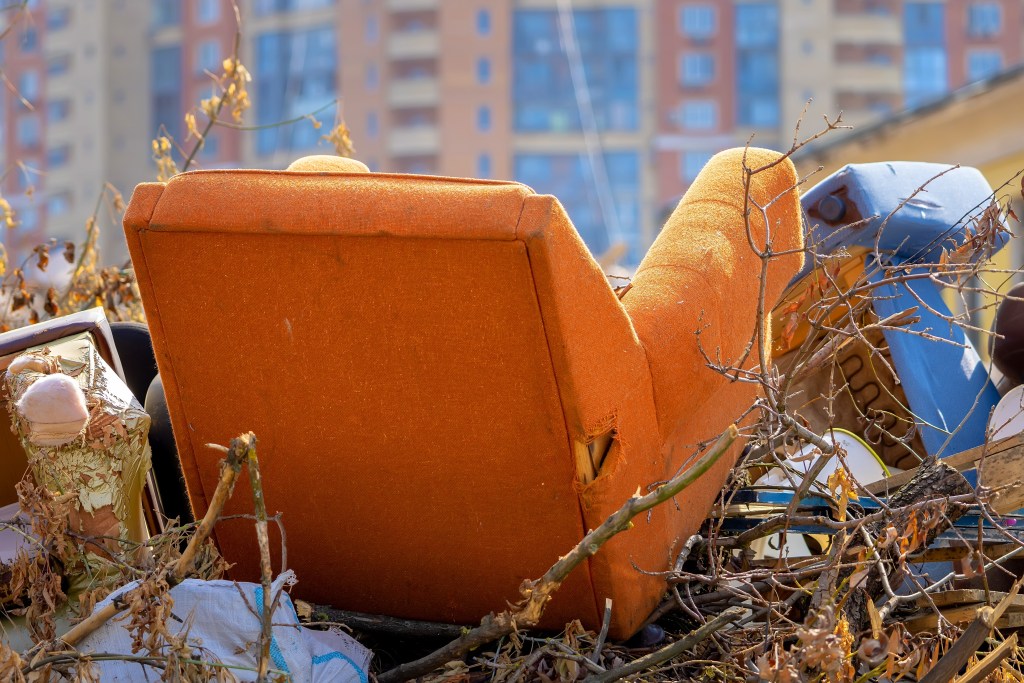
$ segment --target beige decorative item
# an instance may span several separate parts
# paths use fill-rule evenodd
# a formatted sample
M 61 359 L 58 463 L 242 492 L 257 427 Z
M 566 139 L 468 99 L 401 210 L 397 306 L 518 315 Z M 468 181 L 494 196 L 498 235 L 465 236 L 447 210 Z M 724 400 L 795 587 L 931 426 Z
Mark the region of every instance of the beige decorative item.
M 15 410 L 27 425 L 27 439 L 37 446 L 57 446 L 69 443 L 79 436 L 89 419 L 89 412 L 86 406 L 84 393 L 75 380 L 66 375 L 57 373 L 40 377 L 34 383 L 30 384 L 21 399 L 15 405 Z
M 140 542 L 149 538 L 142 511 L 142 491 L 151 460 L 148 438 L 150 419 L 115 371 L 101 357 L 88 333 L 80 333 L 44 346 L 31 348 L 11 363 L 4 381 L 12 404 L 13 429 L 23 444 L 35 482 L 61 494 L 75 493 L 75 508 L 71 516 L 71 530 L 84 536 L 102 537 L 106 540 L 91 549 L 96 552 L 101 545 L 113 552 L 128 550 L 121 542 Z

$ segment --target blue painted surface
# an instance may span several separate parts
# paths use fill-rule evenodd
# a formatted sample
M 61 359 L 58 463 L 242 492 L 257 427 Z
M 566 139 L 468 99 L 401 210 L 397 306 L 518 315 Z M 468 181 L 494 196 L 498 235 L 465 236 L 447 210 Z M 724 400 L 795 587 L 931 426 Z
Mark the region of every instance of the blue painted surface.
M 965 219 L 987 204 L 993 190 L 978 169 L 964 167 L 953 169 L 949 165 L 917 162 L 886 162 L 849 165 L 833 174 L 805 193 L 801 200 L 810 222 L 805 242 L 820 254 L 832 254 L 841 248 L 863 247 L 873 250 L 877 242 L 880 254 L 890 255 L 898 262 L 921 263 L 938 263 L 943 248 L 952 249 L 963 242 L 969 222 Z M 818 204 L 829 195 L 842 197 L 846 205 L 846 215 L 833 223 L 817 215 Z M 1004 233 L 994 246 L 996 252 L 1009 240 Z M 808 263 L 796 279 L 809 273 L 814 263 Z M 852 225 L 850 221 L 856 215 L 863 219 Z M 927 188 L 915 195 L 914 191 L 923 186 Z
M 882 266 L 920 265 L 910 273 L 927 273 L 926 265 L 938 263 L 944 249 L 952 250 L 965 241 L 970 217 L 987 204 L 993 191 L 980 172 L 972 168 L 956 168 L 940 164 L 909 162 L 889 162 L 846 166 L 807 192 L 801 200 L 808 219 L 806 243 L 821 255 L 859 247 L 873 251 L 865 266 L 870 280 L 877 283 L 885 277 Z M 925 448 L 929 455 L 949 455 L 983 444 L 989 412 L 1000 398 L 981 360 L 962 330 L 939 316 L 951 313 L 941 297 L 941 287 L 926 278 L 879 286 L 873 305 L 880 319 L 913 307 L 921 320 L 905 329 L 925 333 L 940 339 L 927 339 L 909 332 L 885 330 L 896 371 L 912 412 L 917 416 Z M 1004 234 L 994 241 L 993 252 L 1005 245 L 1009 235 Z M 798 278 L 810 271 L 814 263 L 808 263 Z
M 924 446 L 929 455 L 944 456 L 964 451 L 984 443 L 990 410 L 998 403 L 1000 396 L 981 360 L 961 328 L 946 321 L 936 313 L 951 315 L 938 288 L 931 280 L 921 279 L 880 286 L 875 291 L 874 309 L 880 319 L 915 306 L 920 321 L 906 326 L 907 331 L 885 329 L 884 334 L 911 411 L 916 416 Z M 913 331 L 924 332 L 954 343 L 946 343 L 914 335 Z M 877 271 L 868 278 L 875 283 L 885 275 Z M 972 470 L 967 478 L 975 476 Z

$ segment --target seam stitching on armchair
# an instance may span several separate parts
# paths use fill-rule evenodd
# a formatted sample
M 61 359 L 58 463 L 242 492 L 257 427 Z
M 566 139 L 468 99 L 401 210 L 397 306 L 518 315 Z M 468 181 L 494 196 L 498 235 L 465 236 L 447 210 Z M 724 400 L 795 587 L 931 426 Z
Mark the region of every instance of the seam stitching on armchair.
M 140 253 L 144 262 L 145 276 L 148 287 L 152 294 L 152 304 L 155 312 L 156 323 L 160 329 L 160 336 L 166 343 L 167 337 L 164 328 L 159 302 L 153 282 L 143 237 L 145 233 L 149 231 L 149 225 L 156 212 L 156 208 L 163 196 L 163 191 L 153 206 L 152 210 L 146 220 L 145 226 L 137 228 L 133 226 L 132 230 L 136 233 L 135 237 L 138 241 Z M 171 375 L 168 379 L 174 386 L 174 392 L 177 398 L 186 429 L 190 423 L 185 411 L 185 406 L 180 394 L 180 389 L 177 382 L 177 374 L 174 367 L 173 355 L 168 349 L 166 356 Z M 205 507 L 209 507 L 209 497 L 203 486 L 196 467 L 196 482 Z M 186 441 L 192 452 L 192 463 L 196 463 L 196 456 L 192 441 L 186 432 Z
M 566 436 L 566 448 L 570 453 L 574 446 L 573 439 L 566 414 L 566 407 L 562 399 L 558 381 L 558 375 L 554 361 L 548 327 L 545 320 L 544 311 L 538 295 L 533 261 L 529 244 L 519 236 L 519 231 L 526 208 L 526 198 L 524 198 L 522 210 L 516 224 L 515 234 L 516 240 L 523 244 L 530 272 L 531 281 L 533 285 L 533 296 L 544 335 L 544 340 L 558 399 L 559 408 L 561 412 Z M 604 611 L 597 593 L 597 588 L 593 573 L 591 558 L 586 559 L 586 570 L 592 596 L 594 601 L 595 616 L 600 619 Z M 580 541 L 588 532 L 583 503 L 579 490 L 575 488 L 578 482 L 574 466 L 574 487 L 581 531 Z M 551 211 L 548 211 L 548 220 L 550 225 Z

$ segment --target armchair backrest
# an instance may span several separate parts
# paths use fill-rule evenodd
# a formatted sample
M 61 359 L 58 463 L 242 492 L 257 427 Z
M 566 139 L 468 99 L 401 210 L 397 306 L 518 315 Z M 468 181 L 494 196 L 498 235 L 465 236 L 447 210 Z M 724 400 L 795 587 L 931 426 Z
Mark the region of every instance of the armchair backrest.
M 735 335 L 753 333 L 755 304 L 724 292 L 704 301 L 692 299 L 694 273 L 706 286 L 757 292 L 742 211 L 739 156 L 716 156 L 713 173 L 683 202 L 621 303 L 556 200 L 516 183 L 363 173 L 331 173 L 316 160 L 287 171 L 203 171 L 136 188 L 124 224 L 153 338 L 189 496 L 198 516 L 204 513 L 218 476 L 219 453 L 204 447 L 252 429 L 258 436 L 268 510 L 282 512 L 299 597 L 360 611 L 469 623 L 517 598 L 520 581 L 538 576 L 636 491 L 678 473 L 698 442 L 715 435 L 749 408 L 757 387 L 731 381 L 694 359 L 698 314 L 705 305 L 736 307 L 715 311 L 705 338 L 736 348 Z M 612 637 L 626 637 L 639 627 L 665 588 L 657 573 L 671 565 L 674 549 L 696 531 L 733 463 L 726 457 L 686 495 L 685 504 L 663 506 L 612 541 L 564 584 L 548 608 L 543 625 L 557 629 L 575 617 L 596 629 L 607 597 L 615 601 Z M 777 249 L 799 247 L 800 227 L 793 166 L 787 160 L 752 187 L 757 199 L 781 195 L 768 211 Z M 240 579 L 258 577 L 258 552 L 249 521 L 219 523 L 215 539 Z M 797 253 L 768 269 L 770 302 L 800 265 Z M 250 494 L 239 486 L 225 513 L 251 512 Z M 754 220 L 750 239 L 764 241 L 764 221 Z M 754 166 L 779 156 L 752 150 Z M 680 402 L 680 391 L 701 399 Z
M 357 610 L 471 622 L 515 596 L 520 580 L 541 573 L 584 534 L 570 432 L 582 419 L 576 408 L 607 402 L 600 394 L 602 379 L 616 377 L 618 366 L 602 374 L 581 346 L 619 342 L 641 369 L 643 357 L 623 310 L 557 204 L 519 184 L 385 175 L 214 171 L 183 174 L 166 183 L 139 186 L 124 222 L 150 325 L 190 499 L 201 516 L 216 483 L 218 453 L 205 447 L 252 429 L 258 436 L 268 509 L 283 512 L 291 565 L 301 578 L 300 596 Z M 257 548 L 248 521 L 218 524 L 216 541 L 241 578 L 258 575 Z M 564 588 L 565 616 L 596 617 L 597 608 L 587 573 L 580 571 Z M 580 342 L 576 318 L 594 310 L 604 331 Z M 251 512 L 251 496 L 239 486 L 225 513 Z M 544 242 L 550 239 L 571 256 L 546 263 Z M 557 383 L 556 366 L 574 380 Z M 576 402 L 564 412 L 561 392 Z M 560 283 L 572 290 L 551 293 Z

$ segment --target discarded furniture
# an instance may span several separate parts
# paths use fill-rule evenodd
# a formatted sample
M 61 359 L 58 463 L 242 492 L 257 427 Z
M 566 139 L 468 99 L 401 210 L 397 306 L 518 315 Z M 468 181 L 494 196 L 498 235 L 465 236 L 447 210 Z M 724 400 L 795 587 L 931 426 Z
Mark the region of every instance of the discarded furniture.
M 789 364 L 782 358 L 800 347 L 810 330 L 804 319 L 822 291 L 846 292 L 858 282 L 876 284 L 861 327 L 913 308 L 912 319 L 898 329 L 872 330 L 837 352 L 838 381 L 848 387 L 835 402 L 836 425 L 817 424 L 813 416 L 821 410 L 808 404 L 804 412 L 813 430 L 842 427 L 859 433 L 876 448 L 888 465 L 907 469 L 926 456 L 942 457 L 984 444 L 988 417 L 1000 396 L 986 368 L 960 326 L 944 318 L 953 316 L 941 295 L 941 287 L 924 275 L 930 273 L 942 276 L 944 253 L 966 260 L 955 262 L 964 267 L 999 250 L 1008 238 L 996 216 L 983 212 L 992 197 L 992 188 L 977 169 L 919 162 L 891 162 L 849 165 L 814 186 L 801 198 L 808 220 L 807 249 L 818 257 L 808 260 L 778 310 L 774 329 L 785 329 L 789 321 L 800 321 L 795 334 L 775 336 L 774 355 L 783 367 Z M 810 381 L 803 392 L 809 404 L 818 396 L 835 392 Z M 896 278 L 883 268 L 899 266 L 906 277 Z M 846 307 L 837 307 L 837 315 L 846 314 Z
M 124 375 L 115 344 L 115 336 L 101 308 L 96 308 L 0 334 L 0 370 L 5 370 L 18 355 L 31 348 L 44 346 L 85 333 L 101 359 L 123 380 Z M 0 429 L 0 507 L 16 503 L 15 485 L 26 473 L 28 466 L 25 452 L 17 436 L 8 428 Z M 147 479 L 143 497 L 143 510 L 147 528 L 154 533 L 162 529 L 161 508 L 156 486 L 151 479 Z M 11 418 L 6 409 L 8 405 L 6 387 L 0 382 L 5 407 L 3 418 L 9 424 Z
M 20 606 L 22 582 L 11 580 L 19 550 L 33 555 L 37 545 L 26 540 L 31 538 L 30 515 L 38 511 L 20 508 L 16 486 L 24 477 L 56 494 L 71 494 L 61 505 L 67 511 L 70 531 L 92 539 L 81 546 L 82 556 L 57 564 L 59 575 L 66 579 L 69 595 L 108 580 L 110 552 L 132 554 L 138 542 L 163 529 L 159 497 L 150 475 L 146 428 L 150 421 L 125 384 L 113 334 L 101 309 L 94 309 L 0 334 L 4 426 L 0 431 L 0 520 L 23 519 L 27 530 L 6 527 L 0 531 L 0 609 L 4 644 L 17 650 L 27 646 L 33 623 L 28 617 L 10 617 L 8 608 Z M 56 615 L 62 624 L 68 620 L 63 606 Z
M 540 575 L 635 492 L 673 476 L 690 461 L 697 443 L 713 438 L 751 406 L 756 386 L 732 381 L 708 367 L 699 347 L 727 362 L 740 360 L 754 335 L 761 261 L 750 248 L 744 222 L 742 149 L 712 158 L 668 222 L 620 301 L 555 199 L 516 183 L 372 173 L 346 160 L 307 159 L 289 171 L 197 171 L 137 187 L 125 215 L 125 228 L 150 327 L 191 502 L 197 515 L 204 513 L 217 479 L 220 454 L 205 447 L 252 429 L 260 437 L 262 474 L 268 510 L 280 512 L 287 534 L 288 565 L 300 576 L 296 596 L 357 611 L 469 624 L 517 599 L 520 582 Z M 606 598 L 613 598 L 612 636 L 625 637 L 637 629 L 665 590 L 659 572 L 703 521 L 739 450 L 735 450 L 680 496 L 610 542 L 558 590 L 544 618 L 550 629 L 576 618 L 598 628 Z M 790 252 L 769 265 L 765 300 L 773 303 L 800 267 L 801 224 L 793 165 L 786 160 L 753 177 L 750 195 L 767 208 L 775 250 Z M 213 533 L 237 580 L 257 578 L 259 556 L 250 520 L 226 520 Z M 224 513 L 251 512 L 251 492 L 239 486 Z M 746 161 L 752 169 L 778 160 L 777 153 L 751 148 Z M 752 241 L 764 246 L 764 223 L 759 213 L 750 220 Z M 746 363 L 758 362 L 756 344 Z

